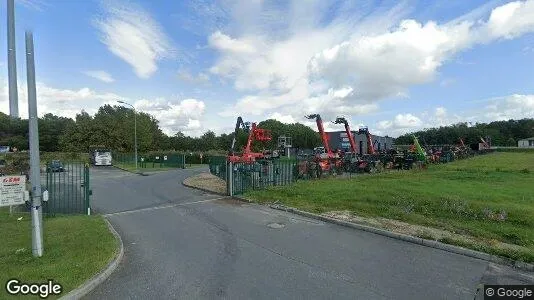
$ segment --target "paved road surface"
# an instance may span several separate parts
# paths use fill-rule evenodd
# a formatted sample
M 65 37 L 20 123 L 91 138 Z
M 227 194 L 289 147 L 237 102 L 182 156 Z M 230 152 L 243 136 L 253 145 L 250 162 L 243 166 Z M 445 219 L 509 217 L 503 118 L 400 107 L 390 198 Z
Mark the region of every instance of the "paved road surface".
M 124 260 L 110 278 L 92 292 L 86 299 L 473 299 L 478 285 L 482 283 L 525 283 L 533 278 L 502 266 L 357 230 L 309 219 L 251 204 L 244 204 L 181 186 L 182 179 L 206 169 L 178 170 L 147 176 L 140 176 L 109 168 L 100 168 L 92 171 L 93 205 L 95 211 L 106 214 L 122 237 L 125 247 Z

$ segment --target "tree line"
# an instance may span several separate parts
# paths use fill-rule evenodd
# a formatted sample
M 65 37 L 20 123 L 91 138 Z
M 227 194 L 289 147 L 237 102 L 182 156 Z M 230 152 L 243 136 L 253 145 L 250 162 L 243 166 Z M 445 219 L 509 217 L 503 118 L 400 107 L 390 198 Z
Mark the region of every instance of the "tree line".
M 399 145 L 404 145 L 413 143 L 413 135 L 417 136 L 420 142 L 425 145 L 458 145 L 461 137 L 466 145 L 481 142 L 480 138 L 490 137 L 492 146 L 517 146 L 517 142 L 522 139 L 534 137 L 534 119 L 521 119 L 519 120 L 497 121 L 486 123 L 478 123 L 471 125 L 465 122 L 459 123 L 453 125 L 427 129 L 403 135 L 396 138 L 395 143 Z
M 88 152 L 91 146 L 103 146 L 118 152 L 134 152 L 134 111 L 122 106 L 103 105 L 94 116 L 82 111 L 73 118 L 60 117 L 49 113 L 39 119 L 39 134 L 40 150 L 46 152 Z M 478 143 L 481 137 L 489 136 L 493 146 L 517 146 L 517 140 L 534 136 L 534 119 L 523 119 L 519 120 L 497 121 L 489 123 L 478 123 L 472 126 L 467 123 L 462 123 L 423 130 L 399 136 L 394 143 L 398 145 L 413 144 L 413 135 L 417 136 L 423 145 L 450 145 L 459 144 L 459 139 L 463 137 L 465 144 Z M 163 133 L 156 118 L 144 112 L 136 112 L 138 152 L 159 151 L 191 151 L 195 152 L 213 150 L 222 152 L 229 150 L 233 137 L 233 131 L 217 135 L 212 131 L 208 131 L 199 137 L 192 137 L 180 132 L 170 136 Z M 273 119 L 258 122 L 258 127 L 271 130 L 273 140 L 263 143 L 255 142 L 252 150 L 277 149 L 278 137 L 285 135 L 291 137 L 293 146 L 302 149 L 309 149 L 321 145 L 320 135 L 309 127 L 301 123 L 285 124 Z M 9 146 L 22 150 L 29 149 L 28 119 L 12 118 L 0 111 L 0 146 Z M 240 129 L 237 136 L 236 151 L 242 150 L 247 140 L 247 133 Z
M 38 119 L 40 150 L 44 152 L 87 152 L 93 146 L 102 146 L 118 152 L 134 152 L 134 110 L 120 106 L 103 105 L 93 116 L 82 110 L 73 118 L 60 117 L 49 113 Z M 217 135 L 212 131 L 208 131 L 199 137 L 192 137 L 179 132 L 171 136 L 164 134 L 160 127 L 156 118 L 149 114 L 138 111 L 135 117 L 137 125 L 137 140 L 139 152 L 159 151 L 204 151 L 213 150 L 222 152 L 229 150 L 233 137 L 233 132 Z M 264 143 L 256 142 L 253 145 L 254 150 L 267 149 L 276 149 L 278 136 L 285 135 L 292 137 L 293 146 L 300 148 L 312 148 L 320 144 L 320 137 L 314 130 L 300 123 L 286 124 L 271 119 L 263 121 L 256 124 L 261 128 L 272 130 L 272 140 Z M 0 112 L 0 146 L 10 146 L 22 151 L 29 149 L 28 119 L 14 118 Z M 246 143 L 248 136 L 241 128 L 237 135 L 236 150 L 241 150 Z

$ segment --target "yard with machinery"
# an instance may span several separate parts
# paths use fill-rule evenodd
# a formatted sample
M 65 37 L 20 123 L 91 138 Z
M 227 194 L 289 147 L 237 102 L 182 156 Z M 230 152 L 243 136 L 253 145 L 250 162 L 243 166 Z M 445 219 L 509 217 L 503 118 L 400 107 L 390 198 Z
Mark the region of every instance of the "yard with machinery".
M 321 180 L 301 180 L 290 185 L 269 187 L 262 189 L 245 191 L 244 197 L 260 203 L 277 203 L 288 207 L 387 228 L 419 236 L 528 262 L 534 262 L 534 195 L 531 190 L 534 180 L 534 155 L 530 153 L 491 153 L 444 164 L 430 164 L 424 169 L 399 170 L 373 174 L 362 174 L 349 179 L 345 178 L 328 178 Z

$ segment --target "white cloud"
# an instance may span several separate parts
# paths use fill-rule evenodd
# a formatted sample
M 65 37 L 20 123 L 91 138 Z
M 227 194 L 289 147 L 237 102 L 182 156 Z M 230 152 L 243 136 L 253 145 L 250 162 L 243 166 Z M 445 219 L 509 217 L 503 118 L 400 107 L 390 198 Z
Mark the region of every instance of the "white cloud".
M 224 30 L 218 29 L 209 36 L 208 44 L 220 54 L 210 69 L 211 73 L 232 81 L 235 89 L 243 95 L 219 114 L 223 116 L 238 114 L 267 115 L 277 112 L 300 120 L 303 112 L 317 112 L 329 116 L 340 113 L 359 115 L 368 114 L 379 109 L 378 103 L 382 100 L 401 97 L 408 98 L 409 87 L 431 82 L 436 78 L 440 68 L 459 53 L 477 45 L 488 43 L 501 39 L 515 38 L 534 30 L 534 0 L 512 2 L 498 7 L 485 5 L 459 18 L 446 23 L 431 21 L 424 23 L 411 19 L 401 19 L 407 15 L 402 4 L 387 11 L 372 12 L 363 6 L 356 10 L 352 1 L 340 2 L 345 9 L 337 11 L 325 8 L 325 1 L 310 1 L 308 6 L 296 1 L 290 1 L 287 9 L 280 14 L 280 20 L 267 24 L 260 24 L 263 14 L 273 15 L 269 5 L 249 4 L 252 8 L 248 11 L 244 20 L 236 20 Z M 321 19 L 333 11 L 335 16 L 332 21 L 325 26 Z M 452 85 L 453 79 L 441 81 L 443 86 Z M 358 14 L 343 13 L 358 11 Z
M 492 11 L 487 24 L 487 29 L 491 38 L 499 38 L 512 39 L 527 33 L 534 31 L 534 1 L 528 0 L 526 1 L 517 1 L 511 2 L 496 8 Z
M 198 75 L 191 74 L 190 72 L 184 69 L 179 69 L 177 75 L 179 79 L 188 83 L 199 84 L 203 84 L 208 83 L 210 80 L 210 76 L 204 73 L 198 73 Z
M 534 95 L 525 95 L 516 94 L 495 99 L 490 101 L 483 111 L 482 116 L 484 121 L 499 120 L 519 119 L 526 118 L 534 118 Z
M 129 2 L 122 4 L 116 1 L 107 1 L 104 3 L 105 15 L 102 19 L 95 20 L 95 26 L 100 31 L 102 44 L 103 42 L 112 53 L 131 65 L 138 77 L 146 79 L 153 75 L 158 69 L 157 62 L 161 59 L 173 56 L 173 50 L 170 40 L 161 27 L 148 13 L 139 6 Z
M 43 8 L 49 6 L 49 4 L 44 0 L 15 0 L 16 3 L 18 3 L 27 8 L 33 9 L 39 11 L 43 11 Z
M 198 136 L 206 129 L 202 124 L 206 105 L 203 101 L 195 99 L 186 99 L 179 101 L 169 101 L 164 98 L 148 99 L 135 100 L 112 93 L 101 93 L 86 87 L 76 90 L 55 88 L 42 83 L 38 83 L 36 88 L 37 92 L 38 110 L 38 114 L 40 117 L 47 113 L 70 118 L 74 118 L 76 114 L 80 113 L 82 108 L 89 114 L 93 114 L 97 112 L 98 108 L 106 104 L 112 105 L 118 105 L 117 100 L 125 101 L 132 104 L 140 111 L 148 113 L 152 115 L 159 121 L 160 127 L 166 134 L 173 134 L 180 131 L 193 136 Z M 18 92 L 19 96 L 19 115 L 23 118 L 28 118 L 27 92 L 27 88 L 24 81 L 19 86 Z M 6 78 L 0 78 L 0 112 L 9 113 L 8 89 Z
M 383 130 L 393 129 L 397 130 L 400 129 L 404 130 L 405 129 L 416 128 L 421 127 L 422 123 L 421 119 L 412 114 L 408 113 L 406 114 L 400 114 L 396 115 L 392 121 L 380 121 L 378 124 L 378 129 Z
M 204 102 L 196 99 L 184 99 L 177 103 L 174 103 L 163 98 L 149 99 L 143 99 L 135 102 L 134 106 L 139 110 L 153 115 L 159 121 L 163 131 L 167 134 L 173 134 L 179 131 L 189 134 L 198 135 L 200 129 L 205 129 L 202 128 L 200 119 L 204 116 L 205 106 Z
M 113 82 L 115 81 L 113 77 L 108 72 L 99 70 L 94 70 L 96 71 L 88 71 L 82 72 L 86 75 L 104 82 L 109 83 Z
M 210 36 L 208 40 L 208 44 L 213 47 L 221 51 L 236 54 L 253 54 L 257 52 L 256 48 L 252 44 L 246 41 L 233 39 L 219 31 L 217 31 Z
M 283 115 L 279 113 L 274 113 L 267 117 L 267 119 L 274 119 L 283 123 L 289 124 L 296 123 L 295 119 L 290 115 Z
M 486 105 L 482 108 L 465 111 L 458 113 L 449 113 L 445 107 L 437 107 L 432 115 L 425 112 L 421 113 L 417 116 L 410 113 L 404 114 L 399 114 L 392 120 L 384 120 L 377 122 L 373 132 L 379 132 L 383 134 L 388 134 L 395 137 L 399 135 L 424 129 L 450 125 L 462 122 L 475 123 L 488 123 L 494 121 L 504 121 L 512 119 L 516 120 L 527 118 L 534 118 L 534 95 L 526 95 L 515 94 L 506 96 L 493 98 L 486 101 Z

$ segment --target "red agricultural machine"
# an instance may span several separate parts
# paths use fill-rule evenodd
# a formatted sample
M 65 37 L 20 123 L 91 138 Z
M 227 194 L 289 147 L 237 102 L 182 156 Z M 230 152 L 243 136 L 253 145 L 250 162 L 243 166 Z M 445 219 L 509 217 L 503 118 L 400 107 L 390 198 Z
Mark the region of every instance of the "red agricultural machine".
M 359 133 L 362 133 L 366 135 L 367 143 L 367 155 L 364 155 L 358 152 L 355 140 L 347 120 L 343 117 L 337 117 L 333 124 L 343 124 L 350 144 L 351 152 L 344 153 L 343 158 L 343 169 L 347 172 L 366 172 L 373 173 L 382 169 L 381 161 L 375 157 L 376 151 L 375 151 L 371 136 L 367 128 L 360 128 Z
M 312 114 L 304 117 L 308 119 L 315 119 L 323 145 L 323 147 L 315 148 L 314 156 L 310 159 L 299 163 L 299 175 L 307 174 L 313 178 L 320 178 L 326 173 L 333 175 L 339 175 L 343 173 L 343 162 L 339 153 L 334 153 L 330 147 L 328 137 L 324 130 L 323 122 L 319 114 Z
M 227 156 L 228 161 L 235 163 L 239 162 L 250 163 L 254 162 L 258 159 L 264 159 L 271 158 L 266 156 L 268 151 L 258 152 L 252 152 L 252 144 L 254 140 L 262 142 L 270 141 L 272 139 L 270 130 L 258 128 L 256 124 L 257 123 L 243 122 L 242 117 L 238 117 L 236 124 L 233 138 L 228 157 Z M 241 127 L 248 135 L 247 143 L 242 152 L 240 156 L 235 153 L 235 146 L 237 139 L 238 131 Z

